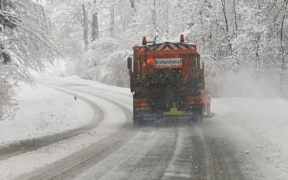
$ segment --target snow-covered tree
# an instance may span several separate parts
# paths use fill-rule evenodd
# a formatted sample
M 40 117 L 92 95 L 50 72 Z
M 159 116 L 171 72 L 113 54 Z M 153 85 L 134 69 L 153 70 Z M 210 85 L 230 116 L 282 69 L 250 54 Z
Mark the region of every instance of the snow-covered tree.
M 283 95 L 287 90 L 287 31 L 287 0 L 253 0 L 249 1 L 241 0 L 124 0 L 84 0 L 80 1 L 72 0 L 49 0 L 47 4 L 51 12 L 53 26 L 55 25 L 59 42 L 64 46 L 63 52 L 75 65 L 73 72 L 80 76 L 106 83 L 127 86 L 128 76 L 125 68 L 126 54 L 131 51 L 131 47 L 136 44 L 140 44 L 142 36 L 147 36 L 149 40 L 153 40 L 155 36 L 157 41 L 179 41 L 179 34 L 184 33 L 187 41 L 196 43 L 202 58 L 206 63 L 206 67 L 213 75 L 212 83 L 220 83 L 232 71 L 236 73 L 244 73 L 256 82 L 260 79 L 266 80 Z M 87 14 L 88 23 L 84 23 L 85 13 L 83 15 L 83 5 Z M 107 72 L 117 72 L 118 76 L 111 75 Z M 90 44 L 86 50 L 84 44 Z
M 1 44 L 0 52 L 1 56 L 0 63 L 0 96 L 1 94 L 0 103 L 0 120 L 8 117 L 12 117 L 17 108 L 12 98 L 14 94 L 15 87 L 19 81 L 33 82 L 30 74 L 30 70 L 42 71 L 46 63 L 52 62 L 54 56 L 56 58 L 57 50 L 53 36 L 49 26 L 49 19 L 46 15 L 45 9 L 40 5 L 28 0 L 2 0 L 0 7 L 0 46 Z

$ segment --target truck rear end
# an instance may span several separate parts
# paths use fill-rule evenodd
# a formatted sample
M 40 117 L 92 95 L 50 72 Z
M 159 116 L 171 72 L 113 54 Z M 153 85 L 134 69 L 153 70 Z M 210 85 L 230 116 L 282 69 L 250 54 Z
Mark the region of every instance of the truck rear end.
M 134 52 L 132 56 L 128 58 L 128 65 L 130 76 L 130 83 L 131 91 L 133 94 L 133 118 L 135 124 L 140 124 L 152 123 L 160 121 L 194 121 L 201 124 L 204 112 L 210 110 L 210 101 L 201 97 L 204 93 L 207 97 L 207 91 L 205 91 L 204 72 L 204 63 L 201 63 L 200 56 L 197 51 L 197 46 L 194 44 L 184 43 L 184 36 L 180 35 L 180 42 L 162 42 L 164 43 L 148 42 L 144 36 L 142 44 L 141 46 L 136 45 L 132 48 Z M 209 107 L 206 106 L 209 102 Z

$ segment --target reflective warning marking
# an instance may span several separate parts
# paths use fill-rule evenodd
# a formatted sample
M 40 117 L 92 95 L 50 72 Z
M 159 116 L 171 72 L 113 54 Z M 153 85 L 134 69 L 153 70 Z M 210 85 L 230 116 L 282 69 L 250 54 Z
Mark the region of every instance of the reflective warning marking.
M 195 50 L 195 47 L 192 45 L 185 44 L 173 43 L 164 43 L 160 44 L 159 46 L 159 44 L 155 46 L 145 46 L 141 47 L 140 51 L 144 51 L 147 50 L 151 51 L 153 50 L 157 51 L 166 50 L 184 50 L 191 49 Z
M 156 50 L 157 51 L 162 50 L 162 48 L 167 44 L 165 43 L 161 44 Z
M 187 49 L 184 45 L 179 45 L 180 48 L 184 50 Z
M 178 50 L 178 49 L 174 44 L 170 43 L 169 44 L 174 50 Z

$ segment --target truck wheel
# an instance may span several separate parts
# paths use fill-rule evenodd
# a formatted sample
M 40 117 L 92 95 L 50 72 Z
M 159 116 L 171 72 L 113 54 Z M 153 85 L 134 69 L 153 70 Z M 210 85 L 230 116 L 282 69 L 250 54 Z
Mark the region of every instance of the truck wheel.
M 134 127 L 138 127 L 142 125 L 138 119 L 136 118 L 134 118 L 133 121 Z
M 197 123 L 198 125 L 202 125 L 203 123 L 203 116 L 201 115 L 199 115 L 199 118 Z
M 203 122 L 203 116 L 201 114 L 197 113 L 193 115 L 193 120 L 197 125 L 201 125 Z

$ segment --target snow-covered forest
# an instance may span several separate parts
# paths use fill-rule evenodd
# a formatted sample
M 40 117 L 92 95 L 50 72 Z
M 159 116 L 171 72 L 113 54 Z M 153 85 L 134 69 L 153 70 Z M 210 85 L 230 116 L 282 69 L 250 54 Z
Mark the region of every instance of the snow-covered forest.
M 32 82 L 32 79 L 30 74 L 31 70 L 41 71 L 44 70 L 45 64 L 52 62 L 58 55 L 57 51 L 58 51 L 56 40 L 52 32 L 52 27 L 50 23 L 48 14 L 45 8 L 28 0 L 19 0 L 15 1 L 11 0 L 1 0 L 0 3 L 0 75 L 0 120 L 9 117 L 13 117 L 17 109 L 17 106 L 13 99 L 15 89 L 18 85 L 19 81 Z
M 141 43 L 142 36 L 147 36 L 148 40 L 156 38 L 158 42 L 165 41 L 179 41 L 179 35 L 183 33 L 187 42 L 192 42 L 197 44 L 199 52 L 210 74 L 207 79 L 207 87 L 213 92 L 214 96 L 229 96 L 238 95 L 250 97 L 259 93 L 287 98 L 288 94 L 287 56 L 288 52 L 288 23 L 287 10 L 288 0 L 199 0 L 33 0 L 0 0 L 0 40 L 1 44 L 0 77 L 0 120 L 12 114 L 17 108 L 13 101 L 13 93 L 19 81 L 31 81 L 30 70 L 42 71 L 47 64 L 52 64 L 58 61 L 65 61 L 66 67 L 65 75 L 77 75 L 83 78 L 100 81 L 104 83 L 120 86 L 128 87 L 129 80 L 126 64 L 126 59 L 132 52 L 132 46 Z

